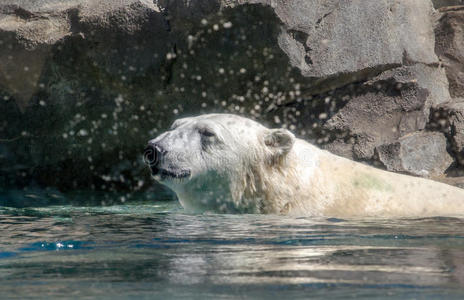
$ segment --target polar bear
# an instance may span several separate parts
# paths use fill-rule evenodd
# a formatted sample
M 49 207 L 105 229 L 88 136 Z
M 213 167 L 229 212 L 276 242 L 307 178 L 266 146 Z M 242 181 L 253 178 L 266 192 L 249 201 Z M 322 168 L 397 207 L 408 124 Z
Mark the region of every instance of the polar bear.
M 345 217 L 416 217 L 464 215 L 464 190 L 431 180 L 388 172 L 334 155 L 297 138 L 287 129 L 269 129 L 250 119 L 230 114 L 209 114 L 179 119 L 174 122 L 170 130 L 149 141 L 144 157 L 149 166 L 155 179 L 171 188 L 176 193 L 181 204 L 188 212 L 258 213 L 286 214 L 304 216 Z

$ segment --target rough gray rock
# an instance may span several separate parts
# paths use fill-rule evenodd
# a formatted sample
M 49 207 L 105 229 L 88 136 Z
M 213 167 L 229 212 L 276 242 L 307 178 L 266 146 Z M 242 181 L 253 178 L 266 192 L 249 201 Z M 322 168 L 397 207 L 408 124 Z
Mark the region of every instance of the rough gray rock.
M 333 76 L 343 73 L 354 73 L 367 72 L 368 69 L 382 67 L 389 68 L 393 65 L 402 65 L 405 60 L 427 64 L 437 63 L 437 58 L 433 50 L 434 45 L 432 21 L 433 8 L 430 2 L 421 0 L 403 1 L 355 1 L 321 0 L 313 1 L 301 0 L 288 2 L 284 1 L 273 1 L 276 13 L 285 25 L 285 29 L 279 38 L 279 43 L 282 49 L 290 56 L 292 65 L 301 69 L 304 76 L 321 78 Z M 259 1 L 263 3 L 271 3 L 271 1 Z
M 436 132 L 417 132 L 402 137 L 393 143 L 382 145 L 376 148 L 380 160 L 389 171 L 404 172 L 416 175 L 429 177 L 442 175 L 447 168 L 452 164 L 453 160 L 446 150 L 447 144 L 446 138 L 443 134 Z
M 464 97 L 464 13 L 464 6 L 444 8 L 443 13 L 435 30 L 436 40 L 436 45 L 435 50 L 440 59 L 445 67 L 447 76 L 450 84 L 449 89 L 452 97 Z
M 77 48 L 75 51 L 85 51 L 88 60 L 92 59 L 95 69 L 101 69 L 116 76 L 122 73 L 122 61 L 128 66 L 137 64 L 137 72 L 131 72 L 131 75 L 143 72 L 147 68 L 162 64 L 162 59 L 154 60 L 153 55 L 155 49 L 162 56 L 170 49 L 166 43 L 153 46 L 156 41 L 169 41 L 165 26 L 165 19 L 154 4 L 149 1 L 134 0 L 116 1 L 44 1 L 9 1 L 0 5 L 0 43 L 5 46 L 0 48 L 0 64 L 6 66 L 0 70 L 0 84 L 7 93 L 12 96 L 22 111 L 32 102 L 33 96 L 41 92 L 50 79 L 47 70 L 55 61 L 58 52 L 67 46 L 69 51 L 70 44 Z M 73 55 L 74 63 L 79 64 L 77 55 Z M 143 41 L 151 34 L 151 42 Z M 134 56 L 129 56 L 131 49 Z M 79 65 L 75 71 L 80 72 Z
M 407 1 L 389 0 L 367 1 L 306 0 L 290 1 L 250 0 L 160 1 L 138 0 L 37 0 L 4 0 L 0 5 L 0 186 L 51 185 L 64 189 L 87 188 L 140 190 L 146 185 L 148 172 L 141 162 L 140 155 L 146 141 L 168 127 L 169 123 L 180 116 L 210 112 L 231 112 L 245 115 L 271 126 L 288 127 L 302 136 L 342 151 L 344 155 L 360 159 L 370 158 L 376 145 L 390 142 L 404 134 L 423 129 L 430 105 L 447 101 L 446 82 L 434 51 L 433 22 L 436 14 L 430 1 L 416 0 Z M 399 129 L 398 133 L 386 133 L 392 126 Z M 321 126 L 328 118 L 330 123 L 325 127 Z
M 359 91 L 351 94 L 352 97 L 344 107 L 328 120 L 324 127 L 327 131 L 336 131 L 344 133 L 342 137 L 338 138 L 334 141 L 339 144 L 348 137 L 352 137 L 351 141 L 352 151 L 355 159 L 368 160 L 373 159 L 375 147 L 392 142 L 405 135 L 425 128 L 431 106 L 439 104 L 450 99 L 447 87 L 447 81 L 443 70 L 419 64 L 412 66 L 406 66 L 385 72 L 373 79 L 364 83 Z M 338 154 L 342 155 L 346 146 L 342 147 L 343 151 L 339 151 L 329 144 L 328 147 Z
M 434 50 L 434 40 L 432 28 L 433 10 L 430 2 L 420 0 L 402 1 L 388 0 L 367 2 L 324 0 L 282 2 L 258 1 L 161 1 L 154 3 L 146 0 L 102 1 L 45 1 L 33 2 L 10 0 L 0 5 L 0 30 L 2 42 L 13 47 L 0 53 L 0 62 L 29 69 L 25 72 L 15 72 L 13 67 L 7 68 L 5 72 L 9 78 L 3 79 L 9 92 L 14 95 L 23 110 L 36 90 L 38 77 L 52 45 L 68 36 L 78 36 L 99 42 L 95 49 L 111 55 L 107 59 L 115 58 L 104 47 L 114 43 L 111 38 L 140 34 L 147 31 L 152 35 L 143 37 L 163 44 L 178 43 L 199 26 L 202 19 L 214 18 L 220 9 L 250 3 L 261 3 L 269 6 L 283 24 L 277 42 L 290 59 L 291 65 L 299 69 L 303 76 L 321 79 L 337 77 L 332 83 L 333 88 L 402 64 L 405 60 L 427 64 L 438 63 Z M 150 58 L 143 55 L 138 60 L 138 67 L 142 67 L 144 62 L 150 65 Z M 168 50 L 161 47 L 159 53 L 163 59 Z M 7 58 L 18 51 L 25 53 L 13 55 L 14 61 Z M 122 71 L 110 67 L 109 72 Z M 325 89 L 315 81 L 312 85 Z M 98 35 L 99 40 L 88 35 Z M 124 43 L 130 43 L 132 39 L 126 39 Z M 138 57 L 143 53 L 135 51 Z M 115 53 L 120 56 L 125 53 Z

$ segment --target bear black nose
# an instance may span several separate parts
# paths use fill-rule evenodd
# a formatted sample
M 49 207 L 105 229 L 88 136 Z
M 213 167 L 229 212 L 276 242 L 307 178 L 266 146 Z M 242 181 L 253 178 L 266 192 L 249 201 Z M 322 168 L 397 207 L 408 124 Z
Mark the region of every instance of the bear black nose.
M 164 152 L 161 147 L 155 144 L 150 144 L 145 148 L 144 153 L 144 162 L 151 166 L 156 166 L 159 162 L 161 156 Z

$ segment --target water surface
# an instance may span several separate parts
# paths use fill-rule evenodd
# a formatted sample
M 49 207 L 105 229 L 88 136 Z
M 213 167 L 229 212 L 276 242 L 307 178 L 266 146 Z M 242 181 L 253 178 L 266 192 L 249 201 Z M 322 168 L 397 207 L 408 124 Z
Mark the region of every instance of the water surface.
M 464 219 L 442 218 L 391 220 L 364 219 L 360 220 L 321 219 L 262 215 L 219 215 L 215 214 L 193 215 L 184 213 L 176 202 L 161 202 L 154 204 L 135 204 L 101 207 L 56 206 L 41 208 L 0 208 L 0 294 L 2 298 L 73 298 L 124 299 L 132 297 L 166 299 L 227 299 L 248 298 L 263 299 L 342 298 L 437 298 L 464 299 Z

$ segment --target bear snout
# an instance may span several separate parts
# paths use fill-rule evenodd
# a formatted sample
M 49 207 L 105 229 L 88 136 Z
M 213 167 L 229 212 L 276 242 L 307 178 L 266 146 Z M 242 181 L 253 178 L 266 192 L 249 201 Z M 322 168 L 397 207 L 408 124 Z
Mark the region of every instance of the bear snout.
M 161 157 L 166 151 L 156 143 L 149 143 L 147 147 L 145 149 L 143 159 L 144 157 L 144 162 L 150 166 L 152 168 L 157 166 L 160 161 Z

